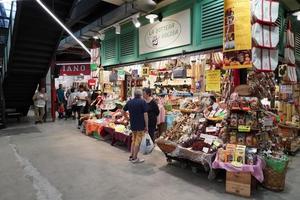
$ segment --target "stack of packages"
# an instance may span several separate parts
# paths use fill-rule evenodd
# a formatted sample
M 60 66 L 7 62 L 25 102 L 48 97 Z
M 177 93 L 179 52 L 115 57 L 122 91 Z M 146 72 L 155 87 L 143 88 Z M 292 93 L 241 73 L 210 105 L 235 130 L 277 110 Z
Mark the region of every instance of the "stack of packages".
M 279 42 L 279 27 L 277 27 L 275 23 L 278 17 L 279 9 L 279 2 L 275 1 L 267 0 L 253 0 L 252 3 L 252 34 L 253 46 L 252 51 L 253 61 L 253 65 L 257 72 L 261 72 L 266 73 L 273 72 L 276 68 L 278 64 L 278 53 L 277 46 Z

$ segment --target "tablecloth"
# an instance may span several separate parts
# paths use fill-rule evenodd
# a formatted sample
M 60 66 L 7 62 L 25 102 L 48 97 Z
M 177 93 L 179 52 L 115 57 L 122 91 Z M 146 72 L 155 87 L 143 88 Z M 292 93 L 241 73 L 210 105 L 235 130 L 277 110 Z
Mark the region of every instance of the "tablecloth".
M 217 156 L 215 160 L 212 164 L 212 167 L 215 169 L 225 169 L 226 171 L 233 172 L 250 172 L 259 182 L 263 182 L 264 179 L 263 170 L 265 166 L 265 161 L 258 157 L 256 165 L 243 165 L 240 167 L 233 166 L 231 163 L 226 163 L 218 161 L 218 160 Z

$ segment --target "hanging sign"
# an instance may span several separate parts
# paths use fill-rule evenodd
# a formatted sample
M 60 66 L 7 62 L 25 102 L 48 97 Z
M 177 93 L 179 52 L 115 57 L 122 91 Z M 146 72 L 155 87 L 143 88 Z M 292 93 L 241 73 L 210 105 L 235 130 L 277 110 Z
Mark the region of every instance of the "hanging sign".
M 224 17 L 223 40 L 223 50 L 224 58 L 223 69 L 229 69 L 252 68 L 252 57 L 251 50 L 252 46 L 251 31 L 251 4 L 250 0 L 224 0 Z
M 118 78 L 118 81 L 122 81 L 125 80 L 125 71 L 123 69 L 119 69 L 121 70 L 118 70 L 117 74 Z
M 96 71 L 97 70 L 97 66 L 101 65 L 100 64 L 100 48 L 95 48 L 91 49 L 91 69 L 92 71 Z
M 162 22 L 158 22 L 151 24 L 146 25 L 139 28 L 139 50 L 140 54 L 144 54 L 161 50 L 168 49 L 181 46 L 191 44 L 191 26 L 190 17 L 191 19 L 190 9 L 187 9 L 178 13 L 165 18 L 163 18 Z
M 61 65 L 60 68 L 60 75 L 63 76 L 63 75 L 72 76 L 89 75 L 91 74 L 90 65 L 91 64 L 82 64 L 78 63 L 80 64 L 73 64 Z
M 206 73 L 206 91 L 209 91 L 220 92 L 221 78 L 221 71 L 219 70 L 208 70 L 204 73 Z

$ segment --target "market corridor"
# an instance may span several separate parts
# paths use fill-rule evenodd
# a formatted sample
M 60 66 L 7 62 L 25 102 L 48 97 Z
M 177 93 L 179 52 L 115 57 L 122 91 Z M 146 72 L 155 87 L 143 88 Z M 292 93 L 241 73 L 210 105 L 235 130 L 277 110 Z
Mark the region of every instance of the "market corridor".
M 224 181 L 208 181 L 206 173 L 202 172 L 196 175 L 189 169 L 182 169 L 177 164 L 167 165 L 163 153 L 156 151 L 146 157 L 146 163 L 134 165 L 127 161 L 128 153 L 125 148 L 112 147 L 108 142 L 98 141 L 83 135 L 75 128 L 75 121 L 63 121 L 52 123 L 46 123 L 42 125 L 34 126 L 31 121 L 0 131 L 0 200 L 99 200 L 135 200 L 139 199 L 148 200 L 195 200 L 203 199 L 207 200 L 228 199 L 243 199 L 236 196 L 225 193 Z M 299 155 L 293 158 L 287 177 L 287 186 L 285 191 L 281 193 L 276 193 L 259 188 L 259 192 L 253 195 L 253 199 L 298 199 L 300 194 L 298 189 L 300 174 L 299 168 L 300 160 Z

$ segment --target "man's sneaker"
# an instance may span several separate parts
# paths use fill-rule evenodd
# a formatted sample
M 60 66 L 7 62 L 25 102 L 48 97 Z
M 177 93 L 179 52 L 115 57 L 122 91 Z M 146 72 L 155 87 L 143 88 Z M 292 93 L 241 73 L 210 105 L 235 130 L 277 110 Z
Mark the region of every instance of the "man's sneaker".
M 133 161 L 134 160 L 132 156 L 130 156 L 128 160 L 131 161 Z
M 142 159 L 137 158 L 137 159 L 132 160 L 131 162 L 134 164 L 142 163 L 146 160 Z

